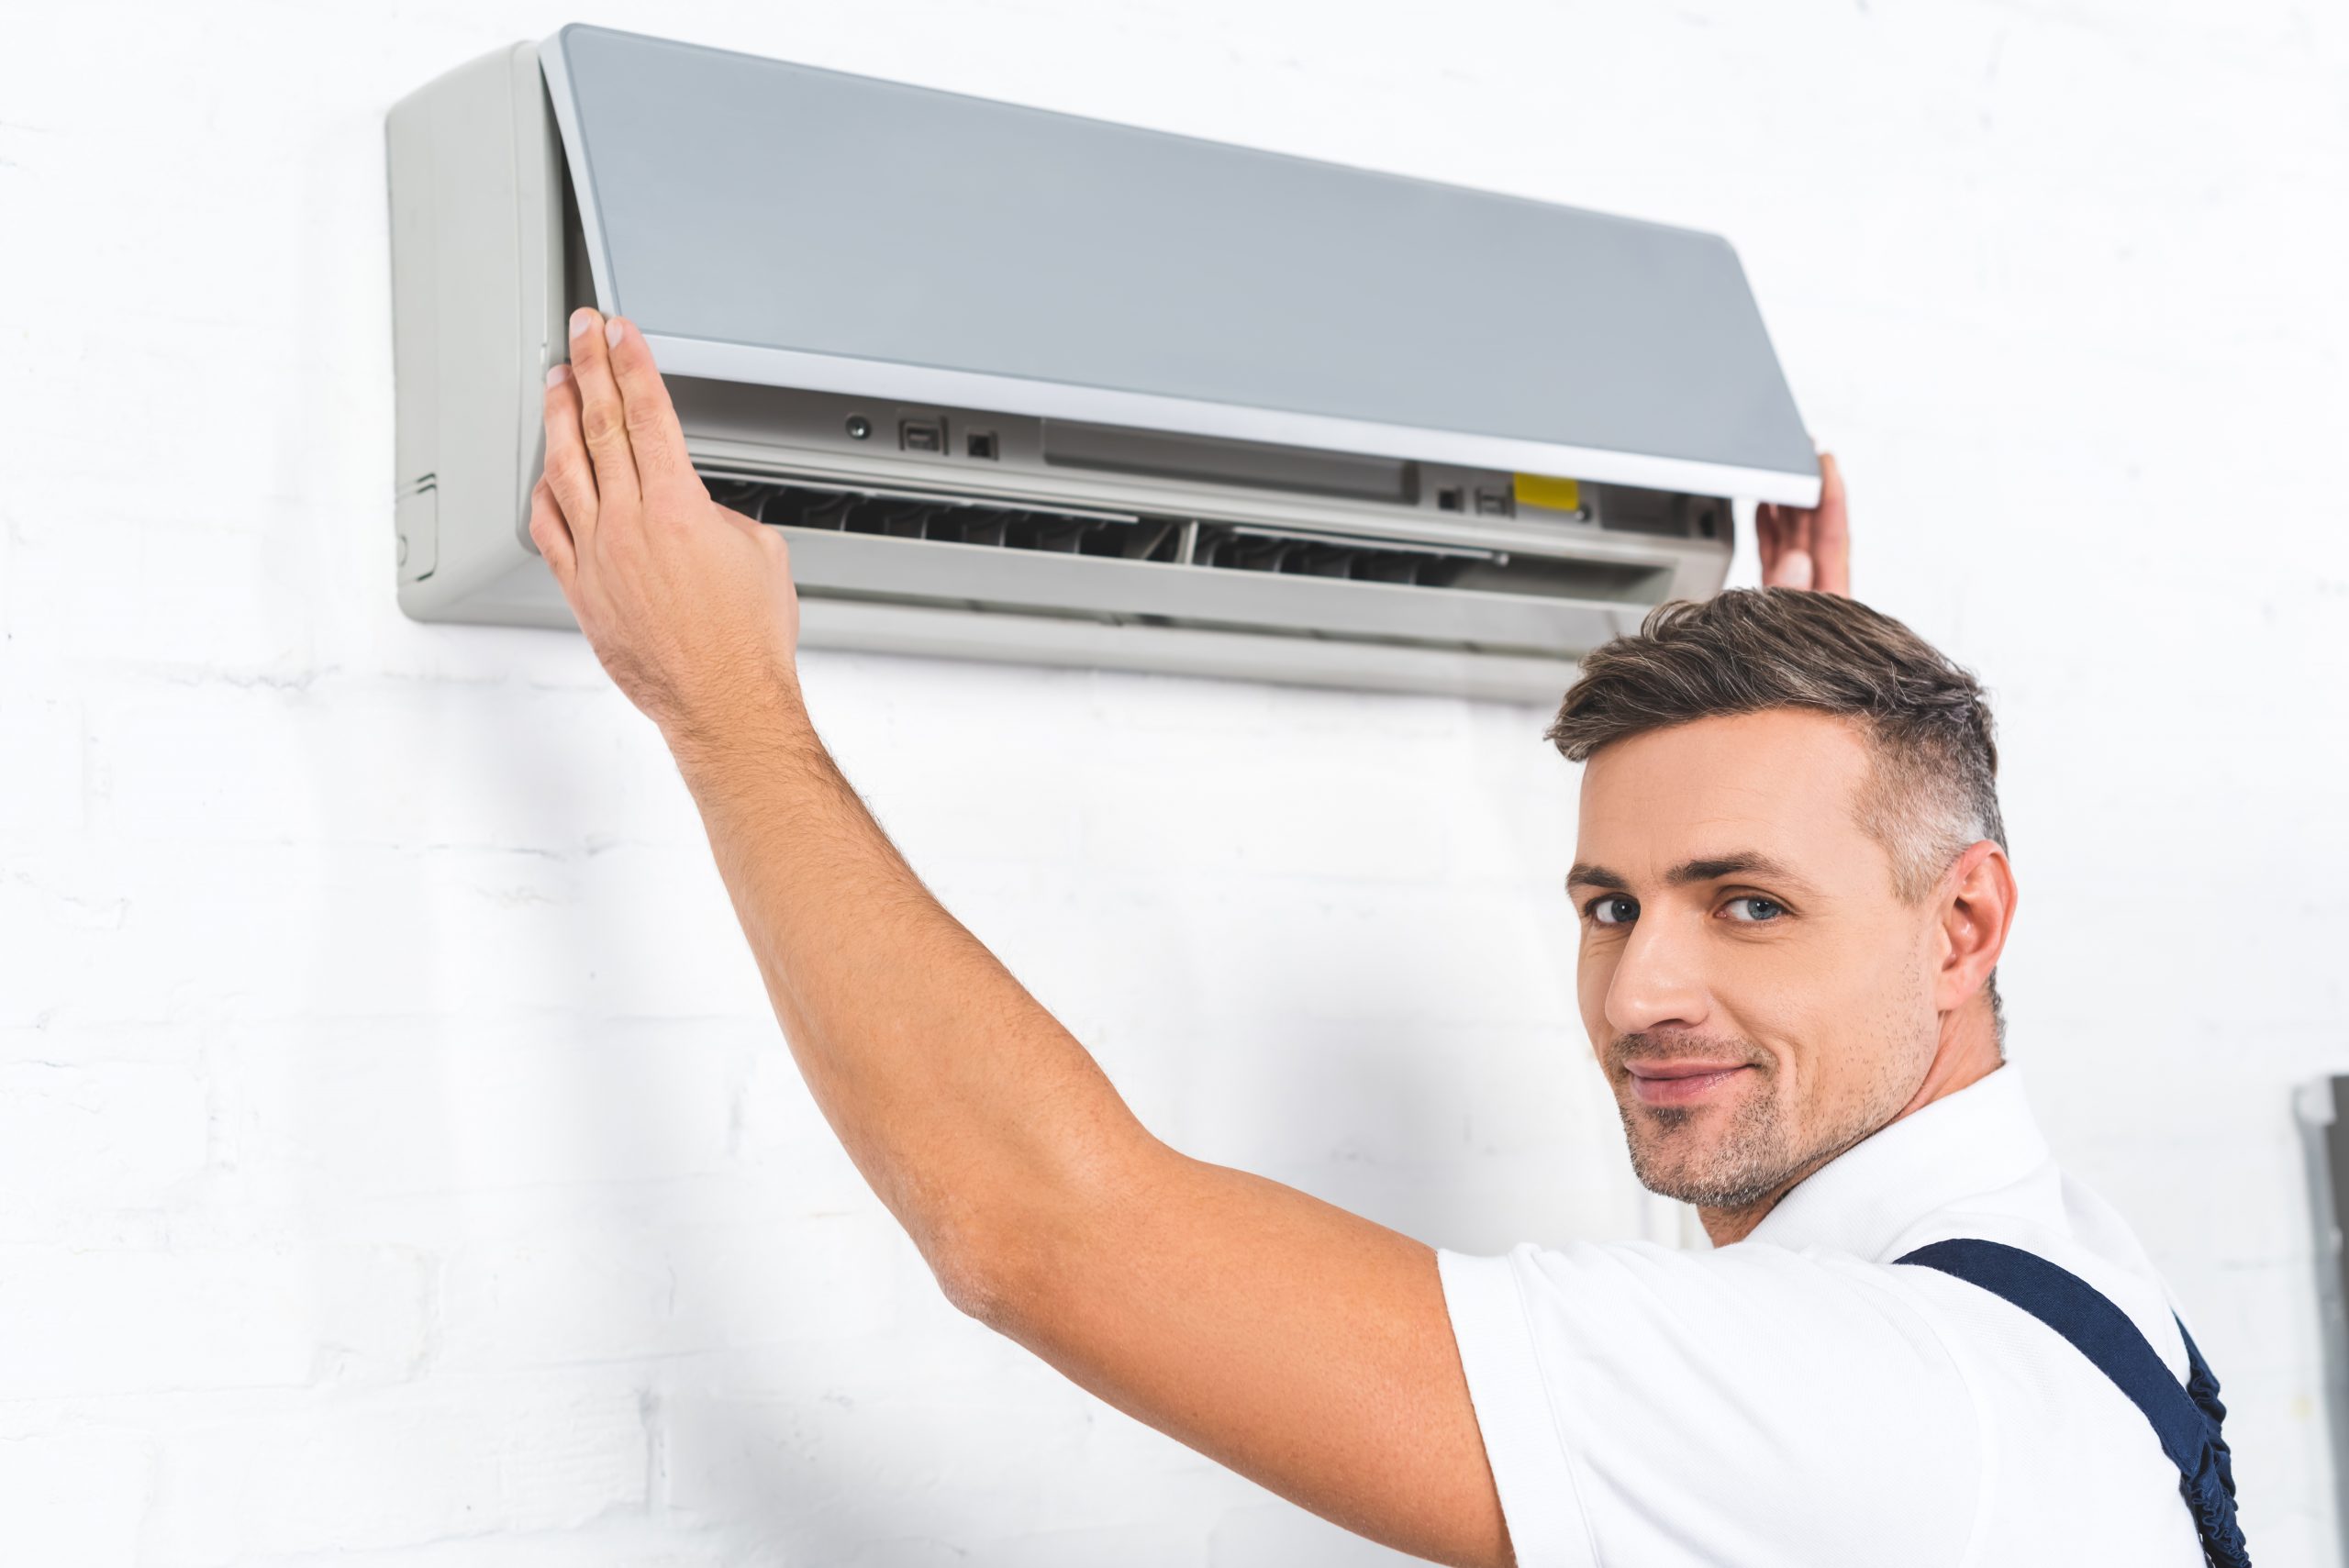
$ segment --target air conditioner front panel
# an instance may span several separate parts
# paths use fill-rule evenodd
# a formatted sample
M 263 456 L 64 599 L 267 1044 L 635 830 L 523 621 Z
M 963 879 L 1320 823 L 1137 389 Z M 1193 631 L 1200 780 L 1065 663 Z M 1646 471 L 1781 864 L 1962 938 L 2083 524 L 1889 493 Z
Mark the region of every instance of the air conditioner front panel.
M 1017 414 L 1808 504 L 1817 497 L 1816 461 L 1734 252 L 1718 237 L 1542 203 L 576 25 L 540 46 L 599 303 L 639 322 L 669 371 L 717 379 L 979 406 Z
M 1575 658 L 1385 639 L 1343 639 L 1308 632 L 1194 620 L 1163 625 L 1085 613 L 974 611 L 964 602 L 909 602 L 807 592 L 800 598 L 800 647 L 1001 662 L 1121 669 L 1377 691 L 1398 691 L 1554 704 L 1578 673 Z M 544 563 L 532 557 L 502 578 L 435 615 L 438 620 L 568 629 L 575 625 Z M 1579 620 L 1560 648 L 1585 649 L 1638 626 L 1641 607 L 1587 605 L 1566 612 Z
M 1364 690 L 1467 696 L 1554 706 L 1579 673 L 1573 660 L 1433 646 L 1341 640 L 1197 625 L 1172 627 L 1047 617 L 972 613 L 926 606 L 811 597 L 801 601 L 801 642 L 804 647 L 972 660 L 1176 673 Z M 1635 628 L 1638 616 L 1619 611 L 1596 612 L 1577 643 L 1586 646 Z

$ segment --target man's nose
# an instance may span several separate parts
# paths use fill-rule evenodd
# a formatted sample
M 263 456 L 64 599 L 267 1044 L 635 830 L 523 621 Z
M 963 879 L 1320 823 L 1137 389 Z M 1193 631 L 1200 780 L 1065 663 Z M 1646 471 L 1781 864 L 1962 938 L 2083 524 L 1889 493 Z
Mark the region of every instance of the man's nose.
M 1675 1027 L 1695 1029 L 1702 1027 L 1710 1010 L 1702 965 L 1700 934 L 1672 915 L 1652 915 L 1636 922 L 1610 979 L 1606 999 L 1607 1020 L 1620 1034 L 1632 1034 Z

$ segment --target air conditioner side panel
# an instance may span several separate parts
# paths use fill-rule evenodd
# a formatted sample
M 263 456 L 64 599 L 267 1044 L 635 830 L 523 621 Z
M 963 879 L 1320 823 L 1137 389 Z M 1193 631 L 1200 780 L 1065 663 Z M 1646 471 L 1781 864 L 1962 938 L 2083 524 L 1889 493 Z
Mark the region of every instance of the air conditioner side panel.
M 523 43 L 454 69 L 395 105 L 386 117 L 395 389 L 395 508 L 399 533 L 398 599 L 408 615 L 420 619 L 455 618 L 465 599 L 537 557 L 528 539 L 528 497 L 542 462 L 539 392 L 561 336 L 562 190 L 552 126 L 534 47 Z

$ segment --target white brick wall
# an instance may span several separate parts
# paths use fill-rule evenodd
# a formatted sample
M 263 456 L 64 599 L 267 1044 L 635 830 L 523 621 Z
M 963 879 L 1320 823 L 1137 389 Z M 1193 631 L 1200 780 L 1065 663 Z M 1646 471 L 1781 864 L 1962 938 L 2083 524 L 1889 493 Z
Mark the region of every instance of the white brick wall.
M 667 758 L 572 637 L 411 625 L 394 609 L 383 110 L 438 70 L 569 18 L 546 6 L 48 6 L 0 4 L 0 1561 L 35 1564 L 395 1563 L 427 1568 L 1334 1563 L 1385 1560 L 1110 1411 L 948 1308 L 799 1089 Z M 590 19 L 1725 231 L 1739 243 L 1812 428 L 1842 454 L 1856 495 L 1861 591 L 1979 668 L 1998 694 L 2024 913 L 2005 975 L 2019 1056 L 2064 1154 L 2137 1221 L 2226 1378 L 2249 1527 L 2264 1568 L 2336 1562 L 2304 1205 L 2287 1091 L 2348 1061 L 2349 508 L 2344 508 L 2349 42 L 2343 10 L 2261 0 L 1398 6 L 1230 0 L 902 0 L 861 6 L 607 5 Z M 1447 1245 L 1496 1249 L 1526 1236 L 1673 1234 L 1677 1216 L 1634 1189 L 1571 1005 L 1571 772 L 1539 740 L 1542 709 L 811 653 L 806 679 L 820 728 L 928 880 L 1096 1051 L 1147 1120 L 1192 1151 L 1273 1173 Z

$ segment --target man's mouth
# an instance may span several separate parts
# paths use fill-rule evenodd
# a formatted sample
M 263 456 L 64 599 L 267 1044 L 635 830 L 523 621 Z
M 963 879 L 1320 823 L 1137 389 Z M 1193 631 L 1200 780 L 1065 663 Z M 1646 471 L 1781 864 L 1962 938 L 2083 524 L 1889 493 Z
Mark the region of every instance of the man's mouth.
M 1754 1068 L 1751 1062 L 1680 1061 L 1635 1062 L 1626 1065 L 1634 1095 L 1644 1106 L 1676 1106 L 1698 1104 Z

